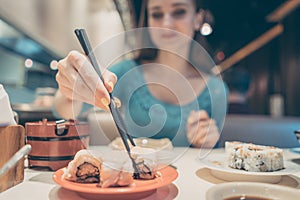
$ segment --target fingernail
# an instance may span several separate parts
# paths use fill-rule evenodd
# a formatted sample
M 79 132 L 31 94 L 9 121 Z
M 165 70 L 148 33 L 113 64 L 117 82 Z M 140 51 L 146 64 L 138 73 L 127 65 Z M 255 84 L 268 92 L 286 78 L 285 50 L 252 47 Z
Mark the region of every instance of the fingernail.
M 109 83 L 108 81 L 108 84 L 111 88 L 112 91 L 114 88 L 114 84 L 111 80 Z
M 121 107 L 121 102 L 119 98 L 115 97 L 113 97 L 113 99 L 117 107 L 117 108 Z
M 102 104 L 106 106 L 110 105 L 109 104 L 108 100 L 106 98 L 102 98 L 101 101 Z

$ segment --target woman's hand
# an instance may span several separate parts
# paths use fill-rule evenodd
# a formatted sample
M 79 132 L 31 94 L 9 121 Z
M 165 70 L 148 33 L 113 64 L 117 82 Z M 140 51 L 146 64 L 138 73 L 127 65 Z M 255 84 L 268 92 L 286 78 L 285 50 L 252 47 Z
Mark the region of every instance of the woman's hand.
M 114 86 L 117 80 L 116 75 L 111 72 L 107 70 L 103 71 L 104 85 L 86 56 L 76 51 L 71 51 L 68 56 L 58 62 L 58 72 L 56 76 L 56 80 L 59 86 L 59 91 L 66 97 L 71 100 L 75 100 L 84 102 L 104 109 L 108 109 L 108 105 L 110 101 L 109 93 L 107 92 L 112 92 Z
M 192 111 L 189 116 L 188 118 L 187 125 L 187 137 L 189 141 L 194 147 L 200 148 L 211 148 L 215 145 L 219 138 L 219 131 L 215 121 L 209 117 L 207 112 L 205 110 L 201 110 L 199 111 Z

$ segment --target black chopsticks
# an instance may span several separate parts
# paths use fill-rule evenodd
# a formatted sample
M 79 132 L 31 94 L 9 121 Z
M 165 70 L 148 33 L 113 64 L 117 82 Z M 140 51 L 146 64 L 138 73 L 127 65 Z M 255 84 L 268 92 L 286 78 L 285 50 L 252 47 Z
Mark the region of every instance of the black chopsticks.
M 138 178 L 139 176 L 139 171 L 137 165 L 131 155 L 130 148 L 127 139 L 129 139 L 132 145 L 135 146 L 135 144 L 132 138 L 128 133 L 126 129 L 126 127 L 121 115 L 114 100 L 114 98 L 111 93 L 109 93 L 111 100 L 109 106 L 111 112 L 115 123 L 121 137 L 129 156 L 132 161 L 134 170 L 134 178 Z M 98 64 L 95 56 L 92 50 L 92 48 L 88 39 L 85 29 L 77 29 L 76 28 L 75 33 L 85 53 L 89 58 L 91 62 L 92 65 L 103 83 L 104 83 L 104 81 L 100 68 Z

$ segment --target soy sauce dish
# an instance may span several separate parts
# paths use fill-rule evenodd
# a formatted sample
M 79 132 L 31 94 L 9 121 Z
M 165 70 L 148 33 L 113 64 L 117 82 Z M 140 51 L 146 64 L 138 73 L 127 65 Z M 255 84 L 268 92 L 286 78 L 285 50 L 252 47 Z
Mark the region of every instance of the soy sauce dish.
M 224 183 L 218 184 L 212 187 L 207 191 L 206 196 L 206 200 L 263 200 L 287 200 L 285 199 L 294 200 L 298 200 L 300 195 L 300 190 L 295 189 L 290 187 L 264 183 L 248 182 L 228 182 Z

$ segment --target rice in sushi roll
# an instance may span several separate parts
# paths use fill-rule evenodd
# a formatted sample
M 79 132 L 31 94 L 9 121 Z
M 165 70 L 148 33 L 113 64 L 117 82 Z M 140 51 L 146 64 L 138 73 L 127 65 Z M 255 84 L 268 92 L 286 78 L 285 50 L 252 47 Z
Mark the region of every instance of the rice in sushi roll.
M 256 145 L 251 143 L 243 143 L 234 141 L 236 142 L 225 142 L 225 151 L 229 157 L 228 161 L 228 165 L 232 168 L 244 170 L 254 172 L 270 172 L 279 170 L 284 169 L 283 153 L 282 149 L 271 146 Z

